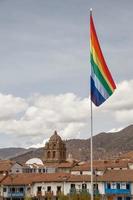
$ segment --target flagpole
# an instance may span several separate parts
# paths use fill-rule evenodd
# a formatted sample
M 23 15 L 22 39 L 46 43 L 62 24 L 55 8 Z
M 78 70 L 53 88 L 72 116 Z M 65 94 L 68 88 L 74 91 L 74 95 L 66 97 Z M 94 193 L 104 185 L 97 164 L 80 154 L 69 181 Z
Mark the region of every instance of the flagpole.
M 100 46 L 96 32 L 92 16 L 92 7 L 90 10 L 90 54 L 91 67 L 90 71 L 91 75 L 90 92 L 90 96 L 91 122 L 90 127 L 91 125 L 91 131 L 90 146 L 90 150 L 91 170 L 91 200 L 93 200 L 94 196 L 93 185 L 93 118 L 94 120 L 93 113 L 93 105 L 92 105 L 94 102 L 94 105 L 99 106 L 106 101 L 109 96 L 111 96 L 116 88 L 116 87 L 115 83 L 107 66 L 101 49 Z
M 90 88 L 90 101 L 91 115 L 91 131 L 90 146 L 90 153 L 91 167 L 91 200 L 93 200 L 93 107 L 91 99 L 91 86 Z M 92 7 L 90 10 L 90 16 L 92 16 Z

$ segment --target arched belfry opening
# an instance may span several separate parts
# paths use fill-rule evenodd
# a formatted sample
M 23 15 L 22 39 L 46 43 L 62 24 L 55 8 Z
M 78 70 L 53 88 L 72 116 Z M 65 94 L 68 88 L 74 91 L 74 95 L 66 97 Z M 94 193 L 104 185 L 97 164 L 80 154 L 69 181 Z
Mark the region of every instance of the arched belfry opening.
M 66 159 L 66 146 L 64 142 L 61 138 L 57 133 L 57 131 L 54 131 L 54 133 L 50 138 L 49 142 L 46 143 L 44 149 L 44 162 L 64 162 Z

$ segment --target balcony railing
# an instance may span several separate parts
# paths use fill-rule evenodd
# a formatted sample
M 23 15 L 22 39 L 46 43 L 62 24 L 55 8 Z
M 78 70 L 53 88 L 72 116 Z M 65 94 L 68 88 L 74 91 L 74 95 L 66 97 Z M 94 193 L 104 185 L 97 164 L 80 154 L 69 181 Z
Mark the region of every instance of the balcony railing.
M 105 194 L 131 194 L 131 193 L 130 189 L 109 189 L 105 188 Z

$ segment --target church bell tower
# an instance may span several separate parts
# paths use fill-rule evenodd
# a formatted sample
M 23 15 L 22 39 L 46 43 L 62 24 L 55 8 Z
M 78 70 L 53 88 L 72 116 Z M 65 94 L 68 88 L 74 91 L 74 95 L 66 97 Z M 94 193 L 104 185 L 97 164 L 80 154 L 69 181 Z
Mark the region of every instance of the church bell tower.
M 44 149 L 44 162 L 59 162 L 57 163 L 61 162 L 64 162 L 66 159 L 66 146 L 64 142 L 63 142 L 61 138 L 57 133 L 56 130 L 53 135 L 50 138 L 49 142 L 46 143 Z

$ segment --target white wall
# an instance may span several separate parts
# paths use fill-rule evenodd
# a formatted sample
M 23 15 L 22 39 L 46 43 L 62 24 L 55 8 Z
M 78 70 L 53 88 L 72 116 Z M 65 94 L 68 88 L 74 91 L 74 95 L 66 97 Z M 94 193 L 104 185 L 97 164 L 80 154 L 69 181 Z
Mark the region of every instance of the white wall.
M 98 182 L 98 187 L 100 195 L 101 194 L 105 194 L 104 183 L 105 182 Z
M 11 173 L 15 174 L 18 173 L 22 173 L 22 166 L 20 164 L 16 163 L 11 167 Z
M 32 191 L 32 195 L 35 196 L 36 196 L 37 192 L 37 188 L 40 187 L 42 187 L 42 195 L 45 195 L 45 192 L 47 192 L 47 187 L 50 186 L 51 186 L 51 193 L 53 190 L 53 194 L 56 195 L 57 190 L 57 186 L 61 186 L 61 190 L 63 193 L 64 189 L 64 183 L 62 182 L 53 182 L 45 183 L 41 182 L 43 183 L 35 183 L 33 186 Z
M 91 171 L 83 171 L 83 175 L 91 175 Z
M 75 184 L 75 189 L 77 190 L 82 189 L 82 185 L 84 182 L 54 182 L 44 183 L 46 182 L 42 183 L 35 183 L 33 186 L 32 191 L 32 195 L 35 196 L 36 196 L 37 192 L 37 187 L 40 187 L 38 186 L 42 187 L 42 195 L 46 194 L 44 193 L 47 192 L 47 187 L 50 186 L 51 186 L 51 191 L 53 191 L 53 194 L 56 195 L 57 190 L 57 186 L 61 186 L 61 191 L 65 194 L 69 194 L 70 192 L 71 184 Z M 98 182 L 97 181 L 98 187 L 100 194 L 104 194 L 105 192 L 104 187 L 104 183 L 102 182 Z M 91 189 L 91 183 L 89 182 L 85 182 L 86 184 L 87 184 L 87 190 L 88 188 L 90 193 Z
M 76 175 L 80 175 L 80 171 L 71 171 L 71 174 Z
M 130 184 L 131 188 L 131 195 L 133 195 L 133 183 Z

